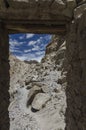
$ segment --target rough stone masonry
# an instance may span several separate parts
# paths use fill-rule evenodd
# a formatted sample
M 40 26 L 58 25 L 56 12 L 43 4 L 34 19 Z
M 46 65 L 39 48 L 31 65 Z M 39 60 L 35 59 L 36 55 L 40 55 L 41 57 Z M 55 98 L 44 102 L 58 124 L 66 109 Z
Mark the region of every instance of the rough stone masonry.
M 85 68 L 86 64 L 86 30 L 86 11 L 84 11 L 83 14 L 79 14 L 82 15 L 76 20 L 72 22 L 70 29 L 70 31 L 67 38 L 67 58 L 69 66 L 68 69 L 67 81 L 68 85 L 66 90 L 67 98 L 67 104 L 66 119 L 67 126 L 66 127 L 67 130 L 85 130 L 86 128 L 86 72 Z
M 46 24 L 46 20 L 50 20 L 49 25 L 53 19 L 53 23 L 55 26 L 57 21 L 58 25 L 69 23 L 67 30 L 67 39 L 66 37 L 67 43 L 67 52 L 66 56 L 68 61 L 68 68 L 67 81 L 68 83 L 66 91 L 67 104 L 66 117 L 66 130 L 86 130 L 86 74 L 85 70 L 86 62 L 86 44 L 85 46 L 86 40 L 86 0 L 58 0 L 60 1 L 55 0 L 43 1 L 44 0 L 39 1 L 31 0 L 20 0 L 22 1 L 14 0 L 7 0 L 9 6 L 7 9 L 5 1 L 0 0 L 0 5 L 0 129 L 3 130 L 9 130 L 9 118 L 8 114 L 9 96 L 8 92 L 10 79 L 9 78 L 9 63 L 8 59 L 9 53 L 9 49 L 8 36 L 9 32 L 25 32 L 25 31 L 27 27 L 21 23 L 22 26 L 19 26 L 20 22 L 20 20 L 28 24 L 28 21 L 31 20 L 33 21 L 36 20 L 35 22 L 40 23 L 40 20 L 44 20 L 42 24 Z M 42 33 L 42 30 L 38 31 Z M 33 32 L 34 34 L 34 29 Z

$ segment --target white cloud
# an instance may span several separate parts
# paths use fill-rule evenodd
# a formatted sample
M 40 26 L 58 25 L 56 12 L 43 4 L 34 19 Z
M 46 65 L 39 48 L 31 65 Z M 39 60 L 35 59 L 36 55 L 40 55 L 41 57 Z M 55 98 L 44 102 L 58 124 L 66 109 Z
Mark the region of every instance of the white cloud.
M 38 37 L 40 38 L 35 41 L 31 41 L 27 44 L 30 45 L 38 44 L 42 44 L 46 41 L 49 41 L 51 39 L 51 35 L 47 35 L 43 37 Z
M 31 41 L 28 43 L 28 47 L 29 45 L 33 45 L 37 44 L 37 45 L 41 43 L 42 43 L 42 37 L 41 37 L 35 41 Z
M 9 44 L 14 46 L 19 44 L 19 42 L 18 41 L 14 39 L 15 40 L 10 39 Z
M 27 53 L 33 51 L 30 49 L 26 50 L 24 50 L 24 53 Z
M 39 56 L 40 55 L 44 55 L 45 53 L 45 51 L 39 51 L 35 53 L 35 54 Z
M 25 34 L 24 34 L 20 36 L 19 39 L 21 40 L 25 38 Z
M 40 47 L 38 46 L 34 46 L 34 48 L 32 48 L 32 51 L 39 51 L 40 49 Z
M 38 44 L 42 43 L 43 38 L 41 37 L 35 41 L 36 43 L 34 44 Z
M 17 56 L 15 55 L 18 59 L 22 61 L 26 60 L 26 56 Z
M 10 52 L 15 53 L 21 53 L 23 52 L 19 49 L 19 45 L 20 46 L 26 42 L 18 42 L 18 41 L 14 39 L 10 39 L 9 43 L 10 47 Z
M 41 37 L 41 36 L 36 40 L 35 41 L 33 37 L 33 40 L 29 41 L 29 43 L 27 44 L 24 43 L 28 43 L 26 42 L 28 41 L 20 42 L 18 40 L 10 38 L 9 45 L 10 43 L 10 51 L 14 53 L 18 59 L 23 60 L 28 60 L 26 61 L 33 60 L 41 61 L 41 60 L 44 55 L 45 51 L 44 50 L 46 49 L 44 49 L 47 44 L 46 41 L 48 42 L 50 40 L 51 36 L 49 35 L 48 35 Z M 26 34 L 25 33 L 24 38 L 30 39 L 28 38 L 31 38 L 36 34 Z M 21 50 L 21 45 L 23 44 L 25 44 L 25 46 L 24 45 L 22 46 L 23 52 Z M 19 37 L 20 40 L 24 39 L 23 38 L 23 36 Z M 20 54 L 15 54 L 18 53 Z M 28 49 L 27 47 L 28 45 Z
M 10 49 L 10 52 L 15 53 L 22 53 L 22 51 L 15 49 Z
M 19 42 L 19 45 L 25 44 L 27 42 Z
M 30 41 L 28 44 L 28 46 L 32 45 L 32 46 L 36 45 L 37 47 L 37 45 L 41 46 L 40 49 L 40 50 L 44 50 L 42 49 L 46 47 L 46 44 L 44 44 L 46 40 L 47 42 L 51 39 L 51 35 L 47 35 L 43 37 L 40 37 L 36 40 L 34 41 Z M 33 50 L 34 50 L 34 49 L 33 48 Z
M 22 53 L 22 51 L 17 47 L 14 46 L 16 45 L 10 45 L 10 52 L 15 53 Z
M 26 34 L 26 38 L 28 39 L 33 37 L 35 34 Z
M 27 46 L 32 45 L 36 44 L 36 41 L 31 41 L 27 44 L 29 45 Z
M 41 59 L 44 57 L 40 56 L 35 59 L 36 60 L 39 62 L 41 62 Z
M 14 39 L 15 40 L 11 39 L 10 40 L 9 42 L 10 46 L 14 46 L 12 47 L 17 46 L 19 46 L 25 43 L 26 42 L 18 42 L 18 41 Z
M 46 40 L 47 40 L 47 41 L 51 39 L 52 35 L 47 35 L 43 38 Z

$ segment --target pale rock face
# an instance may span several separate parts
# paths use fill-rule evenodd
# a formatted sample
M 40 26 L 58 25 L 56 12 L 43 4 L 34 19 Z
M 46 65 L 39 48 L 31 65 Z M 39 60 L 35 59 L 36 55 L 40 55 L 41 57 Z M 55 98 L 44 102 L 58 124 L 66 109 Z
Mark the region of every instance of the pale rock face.
M 33 108 L 31 109 L 37 110 L 41 110 L 44 106 L 45 108 L 46 103 L 49 101 L 50 97 L 50 95 L 48 94 L 42 93 L 40 93 L 36 95 L 33 101 L 31 107 Z
M 48 93 L 49 91 L 49 87 L 45 85 L 42 86 L 42 90 L 44 93 Z
M 65 89 L 66 87 L 66 77 L 65 79 L 63 78 L 67 76 L 65 70 L 63 73 L 63 65 L 62 67 L 63 62 L 61 62 L 64 58 L 64 54 L 63 57 L 57 57 L 59 58 L 54 57 L 58 54 L 58 52 L 62 54 L 63 50 L 65 54 L 65 48 L 64 39 L 60 40 L 61 37 L 55 36 L 54 36 L 51 43 L 46 47 L 46 53 L 41 63 L 37 63 L 23 62 L 18 60 L 13 56 L 10 55 L 10 68 L 11 66 L 10 73 L 10 79 L 11 77 L 10 86 L 10 91 L 9 89 L 10 95 L 10 104 L 9 108 L 10 124 L 10 130 L 54 130 L 58 129 L 64 130 L 65 128 L 65 120 L 66 100 Z M 58 83 L 59 80 L 63 80 L 62 81 Z M 59 65 L 58 62 L 57 62 L 59 59 Z
M 41 92 L 41 88 L 40 87 L 35 85 L 35 86 L 30 89 L 28 96 L 27 106 L 31 105 L 31 103 L 32 103 L 34 98 L 37 93 Z

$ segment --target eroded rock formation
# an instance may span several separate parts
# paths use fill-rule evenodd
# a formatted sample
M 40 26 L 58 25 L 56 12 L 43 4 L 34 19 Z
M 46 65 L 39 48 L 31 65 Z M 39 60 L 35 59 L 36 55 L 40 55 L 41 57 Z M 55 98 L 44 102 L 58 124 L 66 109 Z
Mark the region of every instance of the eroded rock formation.
M 10 130 L 15 130 L 19 129 L 26 130 L 26 129 L 31 130 L 31 129 L 40 130 L 60 129 L 64 130 L 65 128 L 65 120 L 66 102 L 66 96 L 65 92 L 66 84 L 66 77 L 65 79 L 66 73 L 63 73 L 63 64 L 62 60 L 64 59 L 65 55 L 62 56 L 57 59 L 55 58 L 57 53 L 59 52 L 59 55 L 64 52 L 65 53 L 66 48 L 64 42 L 60 42 L 60 40 L 59 36 L 55 36 L 53 40 L 51 42 L 46 48 L 46 53 L 44 58 L 43 58 L 41 63 L 29 64 L 19 61 L 14 57 L 10 55 L 10 63 L 11 67 L 10 72 L 11 74 L 10 79 L 11 77 L 10 88 L 10 96 L 11 94 L 10 102 L 11 102 L 9 107 L 10 119 Z M 59 60 L 59 63 L 55 62 Z M 65 41 L 65 37 L 64 40 L 62 41 Z M 23 120 L 23 125 L 22 123 Z

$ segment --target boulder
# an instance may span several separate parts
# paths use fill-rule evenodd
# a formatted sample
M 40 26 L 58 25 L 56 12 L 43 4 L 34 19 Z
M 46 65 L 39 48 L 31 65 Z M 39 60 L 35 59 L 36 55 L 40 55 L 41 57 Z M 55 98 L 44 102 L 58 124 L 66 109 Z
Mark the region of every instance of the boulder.
M 50 95 L 48 94 L 42 93 L 38 93 L 35 97 L 32 103 L 32 110 L 41 110 L 46 104 L 50 99 Z

